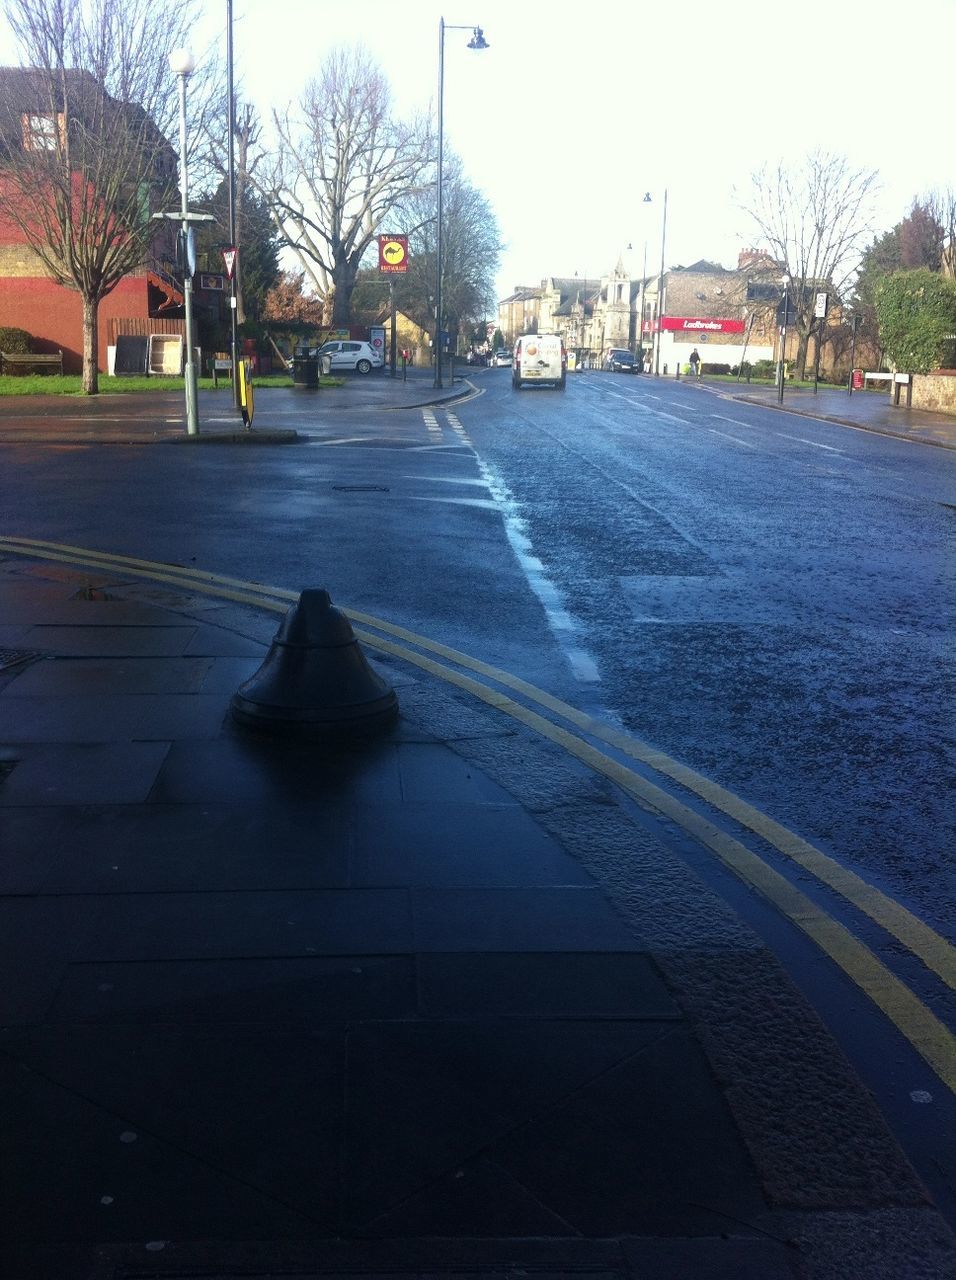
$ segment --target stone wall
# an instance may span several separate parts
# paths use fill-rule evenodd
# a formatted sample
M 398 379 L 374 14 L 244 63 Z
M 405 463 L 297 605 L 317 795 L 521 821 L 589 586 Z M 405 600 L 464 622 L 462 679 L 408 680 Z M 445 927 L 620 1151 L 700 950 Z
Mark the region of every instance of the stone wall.
M 956 370 L 939 370 L 927 375 L 914 375 L 913 381 L 912 408 L 956 414 Z

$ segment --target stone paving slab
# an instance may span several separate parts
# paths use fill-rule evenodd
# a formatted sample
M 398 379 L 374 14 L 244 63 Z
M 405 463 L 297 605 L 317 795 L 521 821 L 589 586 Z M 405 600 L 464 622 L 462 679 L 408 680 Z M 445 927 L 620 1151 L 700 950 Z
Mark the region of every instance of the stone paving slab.
M 101 682 L 114 662 L 127 682 L 96 729 L 115 742 L 2 742 L 0 754 L 0 1117 L 11 1178 L 0 1179 L 0 1273 L 22 1280 L 115 1280 L 124 1276 L 439 1276 L 751 1277 L 797 1280 L 809 1255 L 827 1258 L 826 1214 L 781 1214 L 779 1204 L 855 1212 L 822 1279 L 851 1274 L 868 1238 L 867 1217 L 899 1210 L 882 1250 L 891 1259 L 918 1248 L 938 1264 L 949 1248 L 919 1188 L 836 1052 L 756 939 L 680 867 L 673 850 L 635 826 L 609 790 L 543 743 L 502 733 L 492 713 L 411 680 L 403 689 L 406 720 L 384 740 L 331 749 L 246 735 L 228 717 L 230 644 L 214 626 L 202 640 L 223 665 L 214 691 L 135 694 L 137 671 L 148 687 L 197 686 L 199 654 L 116 655 L 109 622 L 102 643 L 70 663 L 43 694 L 35 666 L 0 683 L 0 712 L 48 724 L 86 661 Z M 135 698 L 209 701 L 220 721 L 213 737 L 128 741 L 127 703 Z M 781 1049 L 753 1040 L 768 1025 L 796 1066 L 812 1064 L 795 1108 L 773 1073 Z

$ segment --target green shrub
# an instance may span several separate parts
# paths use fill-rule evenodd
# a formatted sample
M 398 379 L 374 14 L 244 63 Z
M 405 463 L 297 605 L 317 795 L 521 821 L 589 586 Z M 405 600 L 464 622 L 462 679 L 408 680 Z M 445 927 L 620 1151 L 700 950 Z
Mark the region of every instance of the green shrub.
M 774 361 L 766 359 L 762 359 L 754 362 L 752 369 L 752 376 L 759 378 L 774 379 L 776 371 L 776 365 Z
M 724 363 L 718 363 L 706 362 L 701 365 L 701 374 L 723 375 L 731 373 L 731 365 Z
M 31 335 L 25 331 L 14 327 L 0 327 L 0 351 L 10 354 L 31 354 Z
M 898 369 L 918 373 L 926 373 L 940 365 L 946 343 L 956 329 L 956 283 L 924 269 L 897 272 L 884 278 L 878 283 L 876 291 L 876 307 L 882 341 L 891 360 Z

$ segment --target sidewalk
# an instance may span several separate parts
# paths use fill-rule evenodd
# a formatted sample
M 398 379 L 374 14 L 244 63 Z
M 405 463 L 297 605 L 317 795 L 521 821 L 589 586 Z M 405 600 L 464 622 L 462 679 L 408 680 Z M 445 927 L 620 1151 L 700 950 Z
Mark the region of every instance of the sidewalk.
M 276 618 L 154 586 L 6 555 L 0 561 L 0 953 L 0 1099 L 6 1176 L 0 1184 L 0 1273 L 14 1280 L 96 1280 L 124 1276 L 538 1276 L 625 1280 L 781 1280 L 956 1275 L 951 1239 L 845 1060 L 764 947 L 623 804 L 614 789 L 523 728 L 393 661 L 377 664 L 398 691 L 403 717 L 387 736 L 335 749 L 255 736 L 231 720 L 228 699 L 262 661 Z
M 885 391 L 858 391 L 850 395 L 845 391 L 827 388 L 814 393 L 811 389 L 785 387 L 783 403 L 778 403 L 776 387 L 756 387 L 745 384 L 709 383 L 705 377 L 700 385 L 712 392 L 735 399 L 809 417 L 821 419 L 903 439 L 956 449 L 956 415 L 952 415 L 894 406 Z

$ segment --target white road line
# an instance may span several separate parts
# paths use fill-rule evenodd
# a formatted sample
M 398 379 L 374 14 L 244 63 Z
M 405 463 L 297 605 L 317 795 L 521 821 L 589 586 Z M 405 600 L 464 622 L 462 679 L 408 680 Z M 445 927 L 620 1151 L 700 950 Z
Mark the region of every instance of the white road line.
M 783 438 L 836 453 L 843 453 L 843 451 L 837 448 L 803 438 L 799 437 L 794 437 L 781 432 L 776 434 Z
M 711 414 L 710 417 L 714 419 L 730 423 L 739 426 L 749 428 L 756 424 L 751 423 L 747 423 L 740 420 L 716 414 Z
M 758 447 L 749 441 L 742 440 L 734 436 L 709 427 L 708 429 L 710 433 L 715 434 L 749 448 L 755 449 Z

